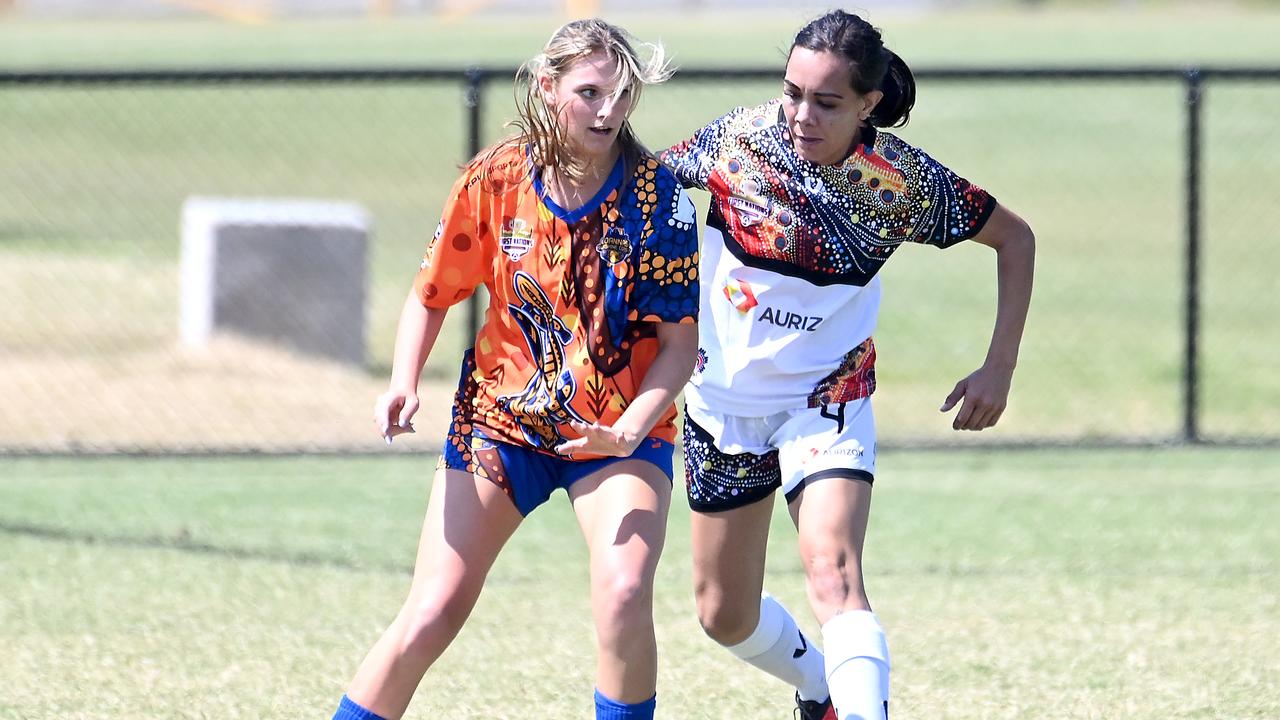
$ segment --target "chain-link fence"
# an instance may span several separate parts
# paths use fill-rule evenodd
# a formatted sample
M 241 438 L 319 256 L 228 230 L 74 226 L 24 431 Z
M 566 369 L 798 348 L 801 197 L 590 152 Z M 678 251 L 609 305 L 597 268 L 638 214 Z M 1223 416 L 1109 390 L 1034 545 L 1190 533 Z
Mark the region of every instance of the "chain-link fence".
M 385 383 L 398 311 L 460 161 L 501 134 L 512 104 L 509 70 L 405 70 L 359 71 L 8 73 L 0 81 L 0 452 L 330 451 L 377 448 L 368 411 Z M 994 254 L 973 243 L 943 252 L 908 246 L 886 266 L 876 406 L 884 442 L 894 444 L 982 443 L 1275 442 L 1280 439 L 1280 376 L 1273 372 L 1280 319 L 1273 275 L 1280 262 L 1279 154 L 1280 70 L 1146 69 L 1095 70 L 919 70 L 919 103 L 902 136 L 987 189 L 1033 224 L 1038 236 L 1037 288 L 1009 412 L 996 430 L 959 439 L 936 409 L 956 381 L 982 362 L 995 308 Z M 221 331 L 196 346 L 181 340 L 180 212 L 189 197 L 358 202 L 372 223 L 366 270 L 364 363 L 345 362 L 303 351 L 288 339 Z M 735 105 L 755 104 L 776 94 L 777 70 L 686 70 L 646 95 L 634 123 L 650 147 L 665 147 Z M 456 309 L 426 369 L 418 449 L 439 447 L 458 363 L 475 314 Z M 257 278 L 269 291 L 286 278 Z M 310 259 L 299 256 L 295 271 L 306 274 Z

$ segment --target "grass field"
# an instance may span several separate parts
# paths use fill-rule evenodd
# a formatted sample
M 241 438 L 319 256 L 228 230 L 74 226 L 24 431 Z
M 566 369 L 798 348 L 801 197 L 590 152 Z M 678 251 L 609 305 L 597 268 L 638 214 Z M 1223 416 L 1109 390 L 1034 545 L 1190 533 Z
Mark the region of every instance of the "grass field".
M 34 21 L 0 15 L 0 66 L 8 68 L 135 66 L 235 66 L 284 62 L 313 65 L 437 63 L 452 65 L 523 62 L 565 18 L 550 13 L 448 20 L 428 17 L 381 20 L 282 20 L 261 25 L 243 25 L 199 19 L 139 22 Z M 1033 12 L 969 9 L 955 12 L 925 13 L 877 10 L 866 16 L 884 31 L 888 44 L 914 63 L 1040 64 L 1065 62 L 1268 63 L 1278 59 L 1273 37 L 1280 31 L 1280 15 L 1264 3 L 1186 3 L 1124 10 L 1098 4 Z M 625 26 L 643 41 L 661 40 L 681 64 L 768 63 L 780 59 L 800 24 L 832 7 L 823 3 L 797 3 L 794 11 L 742 11 L 668 14 L 661 12 L 610 12 L 607 18 Z
M 0 87 L 0 320 L 0 444 L 26 449 L 358 445 L 366 440 L 367 404 L 384 380 L 398 306 L 464 150 L 461 88 L 450 84 L 384 86 Z M 984 186 L 1031 221 L 1040 239 L 1037 288 L 1012 407 L 992 439 L 1174 436 L 1181 426 L 1183 90 L 1177 83 L 925 83 L 912 122 L 901 134 Z M 191 194 L 355 199 L 374 217 L 368 312 L 368 368 L 334 366 L 232 341 L 197 354 L 177 349 L 177 226 L 181 202 Z M 1280 83 L 1211 83 L 1205 105 L 1203 430 L 1209 437 L 1274 437 L 1280 430 L 1280 377 L 1271 371 L 1280 312 L 1269 269 L 1280 263 L 1280 211 L 1267 189 L 1280 186 L 1274 119 L 1280 112 Z M 144 23 L 47 23 L 0 20 L 0 69 L 51 67 L 363 66 L 404 63 L 511 66 L 533 51 L 558 19 L 512 21 L 295 22 L 249 27 L 203 21 Z M 1177 11 L 893 14 L 877 17 L 890 43 L 916 66 L 1199 63 L 1280 67 L 1280 13 L 1219 7 Z M 946 419 L 931 414 L 955 381 L 981 363 L 994 304 L 992 254 L 973 246 L 944 253 L 907 247 L 887 268 L 884 318 L 879 332 L 880 418 L 886 438 L 948 439 Z M 775 66 L 801 15 L 745 14 L 732 18 L 618 16 L 641 37 L 663 40 L 684 66 Z M 674 142 L 726 109 L 773 96 L 776 83 L 674 84 L 647 95 L 635 121 L 654 148 Z M 442 405 L 467 336 L 458 311 L 428 369 L 432 401 Z M 486 89 L 485 138 L 497 138 L 511 101 L 501 82 Z M 258 387 L 274 391 L 270 403 L 254 397 Z
M 1277 451 L 1179 450 L 1157 451 L 953 453 L 888 453 L 882 458 L 867 549 L 869 587 L 894 652 L 893 709 L 898 718 L 981 718 L 1270 719 L 1280 716 L 1280 499 Z M 327 718 L 359 660 L 403 598 L 433 461 L 429 456 L 382 459 L 0 460 L 0 719 L 9 720 L 116 718 Z M 424 682 L 408 718 L 588 718 L 593 652 L 586 604 L 585 549 L 562 494 L 528 520 L 500 560 L 472 621 Z M 677 490 L 666 554 L 659 569 L 660 717 L 756 720 L 790 717 L 789 689 L 729 660 L 696 628 L 689 591 L 688 512 Z M 778 507 L 766 583 L 811 630 L 791 528 Z
M 461 89 L 445 84 L 0 88 L 0 449 L 379 448 L 366 414 L 384 380 L 397 308 L 464 149 Z M 883 453 L 866 556 L 870 591 L 894 648 L 894 718 L 1275 720 L 1280 706 L 1280 450 L 1174 449 Z M 328 717 L 357 663 L 402 601 L 435 458 L 403 452 L 438 447 L 453 370 L 464 340 L 459 312 L 429 369 L 419 436 L 399 441 L 389 457 L 0 458 L 0 720 Z M 1183 90 L 1172 83 L 928 84 L 905 136 L 988 188 L 1036 226 L 1040 256 L 1036 296 L 1010 413 L 982 439 L 1166 437 L 1179 429 Z M 192 193 L 356 199 L 373 212 L 368 367 L 350 368 L 227 337 L 202 352 L 177 348 L 178 210 Z M 1204 427 L 1209 435 L 1273 436 L 1280 432 L 1280 303 L 1272 287 L 1280 255 L 1278 83 L 1210 84 L 1205 103 Z M 512 66 L 534 51 L 560 19 L 282 22 L 250 27 L 206 21 L 39 23 L 0 13 L 0 72 L 33 68 L 448 65 Z M 467 628 L 426 680 L 407 718 L 588 718 L 593 656 L 583 542 L 561 494 L 517 533 Z M 1280 12 L 1206 2 L 1196 8 L 882 15 L 873 18 L 912 66 L 1196 63 L 1280 67 Z M 876 413 L 887 441 L 948 438 L 947 419 L 933 411 L 954 381 L 980 363 L 994 302 L 992 258 L 978 247 L 940 253 L 909 247 L 887 269 Z M 678 487 L 659 581 L 660 717 L 759 720 L 791 717 L 789 689 L 732 660 L 700 634 L 690 600 L 688 512 Z M 614 17 L 644 39 L 662 39 L 682 66 L 778 66 L 791 34 L 808 13 Z M 724 109 L 774 95 L 777 83 L 674 84 L 647 95 L 635 123 L 654 148 L 676 141 Z M 790 523 L 777 508 L 766 582 L 812 633 Z M 486 89 L 485 137 L 498 137 L 511 94 L 497 84 Z

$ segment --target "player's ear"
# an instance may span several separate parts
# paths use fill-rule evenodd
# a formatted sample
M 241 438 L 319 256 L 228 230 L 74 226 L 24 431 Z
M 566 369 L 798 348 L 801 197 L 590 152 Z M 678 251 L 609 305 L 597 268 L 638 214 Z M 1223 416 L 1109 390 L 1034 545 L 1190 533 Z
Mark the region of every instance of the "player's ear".
M 542 94 L 542 98 L 545 104 L 549 107 L 555 106 L 555 81 L 548 75 L 541 72 L 538 76 L 538 81 L 539 89 Z
M 861 97 L 861 107 L 859 111 L 859 120 L 866 121 L 880 101 L 883 99 L 884 93 L 879 90 L 874 90 L 867 93 Z

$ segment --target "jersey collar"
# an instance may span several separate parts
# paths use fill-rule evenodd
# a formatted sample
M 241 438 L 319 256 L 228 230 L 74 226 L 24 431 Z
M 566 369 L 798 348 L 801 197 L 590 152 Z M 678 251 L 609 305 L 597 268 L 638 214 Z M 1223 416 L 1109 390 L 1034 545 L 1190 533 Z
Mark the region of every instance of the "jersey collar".
M 621 183 L 624 170 L 624 158 L 621 152 L 610 174 L 598 192 L 589 200 L 580 207 L 573 210 L 568 210 L 560 206 L 547 194 L 542 181 L 542 173 L 540 169 L 535 168 L 532 180 L 534 191 L 542 203 L 552 214 L 566 223 L 572 225 L 595 210 Z

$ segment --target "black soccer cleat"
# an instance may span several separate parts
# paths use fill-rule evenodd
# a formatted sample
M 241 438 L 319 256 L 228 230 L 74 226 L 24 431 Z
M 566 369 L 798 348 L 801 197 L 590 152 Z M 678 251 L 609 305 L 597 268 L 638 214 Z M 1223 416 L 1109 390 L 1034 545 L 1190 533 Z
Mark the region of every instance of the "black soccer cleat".
M 794 716 L 799 720 L 838 720 L 830 698 L 823 701 L 808 701 L 801 699 L 797 693 L 795 697 L 796 705 Z

